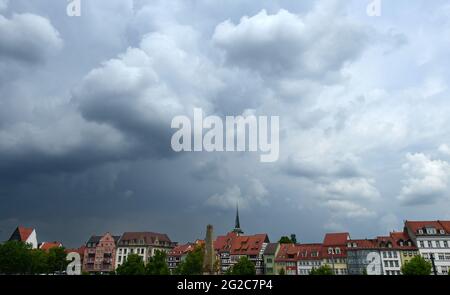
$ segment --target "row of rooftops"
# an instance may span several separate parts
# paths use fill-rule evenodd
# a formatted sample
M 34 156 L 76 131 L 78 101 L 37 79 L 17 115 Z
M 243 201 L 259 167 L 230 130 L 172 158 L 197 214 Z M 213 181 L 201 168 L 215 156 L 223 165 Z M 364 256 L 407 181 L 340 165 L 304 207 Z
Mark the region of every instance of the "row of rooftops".
M 321 244 L 314 244 L 282 245 L 279 252 L 283 250 L 280 255 L 284 255 L 288 259 L 293 256 L 314 258 L 332 256 L 336 258 L 340 256 L 346 256 L 346 251 L 357 249 L 377 249 L 388 248 L 406 250 L 412 250 L 416 249 L 416 245 L 414 245 L 413 238 L 428 236 L 450 236 L 450 221 L 435 220 L 437 221 L 405 221 L 404 232 L 391 232 L 389 236 L 381 236 L 371 239 L 351 239 L 349 233 L 330 233 L 326 234 Z M 270 244 L 268 234 L 243 235 L 235 231 L 222 236 L 218 236 L 214 242 L 214 248 L 217 253 L 228 253 L 231 255 L 257 255 L 261 252 L 263 245 L 266 245 L 265 252 L 266 255 L 273 255 L 277 249 L 277 244 Z M 127 246 L 154 245 L 174 247 L 172 255 L 192 250 L 199 243 L 204 243 L 204 241 L 199 240 L 194 243 L 190 243 L 183 245 L 177 247 L 177 243 L 171 241 L 167 234 L 152 232 L 126 232 L 119 236 L 112 236 L 117 246 Z M 28 228 L 19 226 L 12 234 L 10 240 L 20 240 L 25 242 L 28 238 L 35 230 L 32 228 Z M 62 242 L 44 242 L 38 245 L 45 250 L 50 248 L 62 246 Z M 102 236 L 92 235 L 85 245 L 96 245 L 101 240 Z M 335 250 L 330 252 L 330 248 Z M 317 251 L 320 255 L 315 255 Z
M 348 233 L 338 233 L 326 234 L 322 244 L 281 244 L 278 249 L 278 244 L 269 244 L 264 253 L 266 255 L 276 255 L 275 261 L 282 262 L 309 260 L 307 261 L 335 258 L 342 258 L 347 256 L 348 251 L 363 250 L 393 250 L 414 251 L 418 249 L 406 232 L 393 232 L 388 236 L 382 236 L 372 239 L 351 239 Z

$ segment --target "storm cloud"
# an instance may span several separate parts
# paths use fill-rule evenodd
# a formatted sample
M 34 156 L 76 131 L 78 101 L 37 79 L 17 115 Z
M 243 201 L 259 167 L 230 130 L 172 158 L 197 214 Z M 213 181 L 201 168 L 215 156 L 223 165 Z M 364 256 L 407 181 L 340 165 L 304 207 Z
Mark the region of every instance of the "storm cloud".
M 242 228 L 248 233 L 267 232 L 273 240 L 294 232 L 303 243 L 320 241 L 325 231 L 346 230 L 356 237 L 382 234 L 394 227 L 401 229 L 401 220 L 422 218 L 441 219 L 450 218 L 448 199 L 450 175 L 450 105 L 448 100 L 450 15 L 446 1 L 392 1 L 384 3 L 381 17 L 369 17 L 366 12 L 367 1 L 228 1 L 192 0 L 153 1 L 135 0 L 82 1 L 82 16 L 67 17 L 65 1 L 35 0 L 0 1 L 0 203 L 0 237 L 5 240 L 18 224 L 36 227 L 40 240 L 60 240 L 70 246 L 79 246 L 95 233 L 142 230 L 166 232 L 174 240 L 182 242 L 202 238 L 206 224 L 213 223 L 218 234 L 232 228 L 236 203 L 240 204 Z M 194 108 L 202 108 L 207 115 L 234 116 L 249 113 L 280 116 L 280 160 L 275 163 L 261 163 L 255 153 L 174 153 L 170 146 L 172 117 L 179 115 L 192 116 Z

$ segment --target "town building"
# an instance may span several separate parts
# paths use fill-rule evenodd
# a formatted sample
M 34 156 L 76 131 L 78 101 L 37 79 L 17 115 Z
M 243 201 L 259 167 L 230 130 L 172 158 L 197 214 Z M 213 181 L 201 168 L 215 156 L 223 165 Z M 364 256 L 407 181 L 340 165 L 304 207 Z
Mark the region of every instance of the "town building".
M 418 248 L 415 245 L 413 241 L 409 236 L 407 232 L 403 231 L 404 232 L 394 232 L 390 233 L 390 235 L 395 246 L 397 248 L 400 250 L 401 264 L 402 266 L 409 262 L 410 260 L 419 254 Z
M 275 260 L 277 255 L 280 248 L 280 244 L 278 243 L 268 243 L 265 250 L 263 254 L 264 264 L 264 274 L 269 275 L 273 275 L 277 274 L 275 270 Z
M 205 244 L 204 240 L 198 240 L 193 243 L 189 243 L 181 245 L 178 245 L 174 248 L 168 252 L 167 260 L 169 269 L 172 274 L 176 270 L 180 263 L 184 261 L 188 254 L 192 252 L 196 247 L 201 247 Z
M 35 229 L 31 228 L 21 227 L 23 226 L 18 226 L 15 230 L 10 237 L 8 241 L 20 241 L 30 245 L 32 249 L 36 249 L 38 248 L 37 235 Z
M 167 253 L 177 246 L 177 244 L 171 241 L 168 235 L 159 233 L 151 232 L 125 232 L 120 238 L 117 244 L 117 247 L 115 263 L 115 268 L 116 268 L 125 262 L 129 254 L 136 254 L 142 257 L 144 264 L 148 262 L 150 258 L 154 256 L 156 251 L 162 251 Z
M 382 264 L 380 251 L 378 245 L 377 239 L 363 239 L 357 240 L 353 239 L 348 241 L 347 248 L 347 266 L 349 275 L 362 275 L 366 274 L 371 275 L 382 275 Z
M 448 275 L 450 268 L 450 221 L 438 221 L 405 221 L 405 230 L 414 242 L 418 249 L 421 256 L 434 264 L 433 271 L 438 275 Z
M 347 265 L 347 244 L 350 239 L 349 233 L 329 233 L 325 235 L 323 242 L 321 254 L 322 260 L 322 265 L 326 265 L 330 267 L 333 271 L 335 275 L 344 275 L 348 274 Z
M 280 248 L 275 259 L 275 270 L 276 274 L 284 273 L 286 275 L 297 275 L 297 259 L 299 252 L 297 245 L 293 244 L 280 244 Z
M 224 274 L 236 263 L 243 257 L 245 256 L 255 264 L 256 272 L 259 275 L 264 274 L 264 252 L 269 242 L 268 234 L 244 235 L 240 225 L 238 206 L 236 209 L 235 226 L 233 230 L 226 235 L 217 237 L 214 243 L 214 250 L 219 259 L 220 268 L 219 273 Z
M 107 233 L 102 236 L 92 236 L 88 241 L 84 250 L 84 254 L 83 265 L 82 269 L 84 272 L 95 273 L 106 273 L 113 272 L 115 269 L 116 246 L 120 236 L 114 236 L 109 233 Z
M 297 275 L 309 275 L 313 269 L 316 269 L 322 267 L 322 259 L 321 254 L 322 248 L 322 244 L 300 244 L 296 246 L 298 251 L 297 260 Z
M 53 242 L 44 242 L 39 245 L 39 249 L 43 250 L 47 252 L 51 249 L 54 248 L 62 248 L 63 246 L 64 245 L 60 242 L 55 241 Z
M 225 274 L 233 265 L 239 261 L 241 257 L 245 256 L 255 264 L 256 274 L 264 274 L 264 262 L 263 255 L 267 245 L 270 242 L 267 234 L 245 235 L 240 235 L 235 232 L 231 232 L 224 236 L 218 236 L 214 244 L 215 251 L 219 257 L 221 269 L 220 268 L 220 273 Z

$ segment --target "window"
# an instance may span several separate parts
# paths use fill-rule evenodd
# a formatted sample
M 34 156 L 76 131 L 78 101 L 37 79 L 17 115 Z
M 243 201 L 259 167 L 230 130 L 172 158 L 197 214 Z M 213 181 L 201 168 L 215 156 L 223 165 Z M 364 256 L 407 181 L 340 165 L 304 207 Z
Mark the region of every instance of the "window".
M 424 248 L 425 246 L 424 245 L 424 241 L 419 241 L 419 246 L 420 248 Z
M 395 260 L 394 263 L 395 267 L 399 267 L 399 265 L 398 260 Z
M 427 248 L 429 247 L 429 242 L 428 241 L 424 241 L 424 247 Z
M 335 251 L 336 254 L 340 254 L 341 253 L 340 248 L 336 248 Z
M 332 248 L 328 248 L 328 254 L 333 254 L 333 249 Z
M 432 235 L 437 233 L 436 229 L 434 228 L 428 228 L 426 229 L 427 233 L 427 234 Z
M 448 248 L 448 242 L 447 241 L 443 241 L 443 246 L 444 248 Z
M 419 234 L 423 234 L 423 230 L 421 229 L 419 229 L 418 232 Z

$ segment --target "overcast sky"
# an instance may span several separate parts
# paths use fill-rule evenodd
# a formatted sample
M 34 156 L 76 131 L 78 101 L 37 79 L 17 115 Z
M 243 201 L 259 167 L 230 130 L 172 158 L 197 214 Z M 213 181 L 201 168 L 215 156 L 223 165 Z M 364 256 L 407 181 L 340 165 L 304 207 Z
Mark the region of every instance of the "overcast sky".
M 369 0 L 342 1 L 158 0 L 81 0 L 81 17 L 68 17 L 65 0 L 0 0 L 0 239 L 5 241 L 18 224 L 37 228 L 38 240 L 60 240 L 68 246 L 80 246 L 93 234 L 150 231 L 167 233 L 174 241 L 184 242 L 203 237 L 207 223 L 213 224 L 218 235 L 233 228 L 235 204 L 240 203 L 241 225 L 246 233 L 267 233 L 274 242 L 282 235 L 296 233 L 300 242 L 320 242 L 325 232 L 348 231 L 355 239 L 385 234 L 394 229 L 401 230 L 403 219 L 450 219 L 450 89 L 450 4 L 446 1 L 383 0 L 381 17 L 368 17 L 366 10 Z M 174 153 L 170 146 L 172 118 L 177 115 L 191 115 L 195 106 L 210 114 L 223 116 L 249 113 L 280 116 L 280 160 L 274 163 L 261 163 L 256 153 Z

